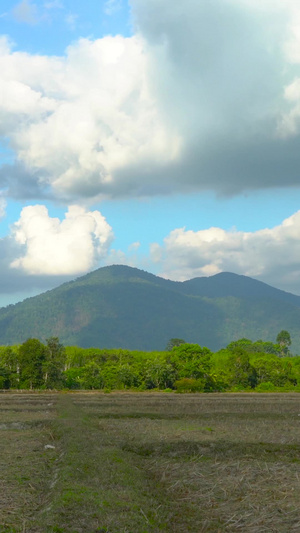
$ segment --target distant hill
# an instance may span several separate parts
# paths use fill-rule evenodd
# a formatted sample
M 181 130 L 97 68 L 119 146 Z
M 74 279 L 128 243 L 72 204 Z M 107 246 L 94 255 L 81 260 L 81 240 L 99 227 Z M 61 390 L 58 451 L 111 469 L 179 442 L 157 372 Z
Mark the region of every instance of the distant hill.
M 0 345 L 20 343 L 30 337 L 36 337 L 44 341 L 48 337 L 57 335 L 64 344 L 71 345 L 148 350 L 163 350 L 170 338 L 177 337 L 217 350 L 234 340 L 244 337 L 254 340 L 261 339 L 275 341 L 277 333 L 283 329 L 289 330 L 293 341 L 292 350 L 300 354 L 300 297 L 277 289 L 248 277 L 229 273 L 221 273 L 211 277 L 202 277 L 183 282 L 174 282 L 128 266 L 115 265 L 102 268 L 52 290 L 19 303 L 0 309 Z

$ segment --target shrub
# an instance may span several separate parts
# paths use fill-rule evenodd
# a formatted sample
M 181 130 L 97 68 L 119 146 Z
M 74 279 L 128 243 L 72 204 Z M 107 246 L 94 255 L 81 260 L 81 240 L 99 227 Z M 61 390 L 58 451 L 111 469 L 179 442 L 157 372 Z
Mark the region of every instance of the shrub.
M 205 384 L 205 381 L 200 379 L 188 378 L 183 378 L 181 379 L 176 381 L 175 384 L 176 392 L 181 393 L 203 392 Z
M 267 382 L 263 382 L 258 385 L 255 390 L 258 392 L 272 392 L 276 390 L 276 386 L 271 382 L 269 381 Z

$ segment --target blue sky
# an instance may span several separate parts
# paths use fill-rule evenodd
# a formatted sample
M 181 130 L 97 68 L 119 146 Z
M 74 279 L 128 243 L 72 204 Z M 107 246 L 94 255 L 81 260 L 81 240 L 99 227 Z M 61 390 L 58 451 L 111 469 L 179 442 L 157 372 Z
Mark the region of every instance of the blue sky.
M 108 34 L 115 35 L 120 33 L 125 36 L 130 36 L 132 31 L 128 4 L 126 0 L 118 2 L 107 2 L 103 0 L 82 2 L 81 0 L 47 1 L 32 1 L 14 2 L 10 0 L 2 0 L 1 5 L 1 33 L 8 35 L 15 45 L 16 49 L 35 54 L 60 55 L 64 54 L 66 48 L 80 37 L 86 37 L 92 39 L 100 38 Z
M 210 3 L 200 0 L 174 4 L 171 0 L 110 0 L 106 1 L 52 0 L 2 0 L 0 15 L 0 269 L 0 305 L 6 305 L 40 292 L 99 267 L 115 263 L 129 264 L 172 279 L 181 280 L 228 271 L 251 276 L 281 289 L 300 294 L 300 149 L 300 8 L 291 0 L 216 0 Z

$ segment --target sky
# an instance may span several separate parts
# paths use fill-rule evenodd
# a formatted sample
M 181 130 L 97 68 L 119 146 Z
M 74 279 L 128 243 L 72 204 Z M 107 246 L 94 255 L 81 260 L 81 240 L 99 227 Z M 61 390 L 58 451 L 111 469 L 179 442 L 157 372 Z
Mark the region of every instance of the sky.
M 296 0 L 189 0 L 183 2 L 166 0 L 2 0 L 0 7 L 0 306 L 4 306 L 45 291 L 100 267 L 113 264 L 127 264 L 178 281 L 228 271 L 253 277 L 283 290 L 300 295 L 300 7 Z

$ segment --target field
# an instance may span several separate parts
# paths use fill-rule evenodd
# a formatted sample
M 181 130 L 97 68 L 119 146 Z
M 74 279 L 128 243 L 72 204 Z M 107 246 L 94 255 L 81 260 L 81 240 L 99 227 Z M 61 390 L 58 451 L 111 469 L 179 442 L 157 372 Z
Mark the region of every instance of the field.
M 216 532 L 300 532 L 300 396 L 296 394 L 219 394 L 181 395 L 162 393 L 2 393 L 0 397 L 0 533 L 79 533 Z

